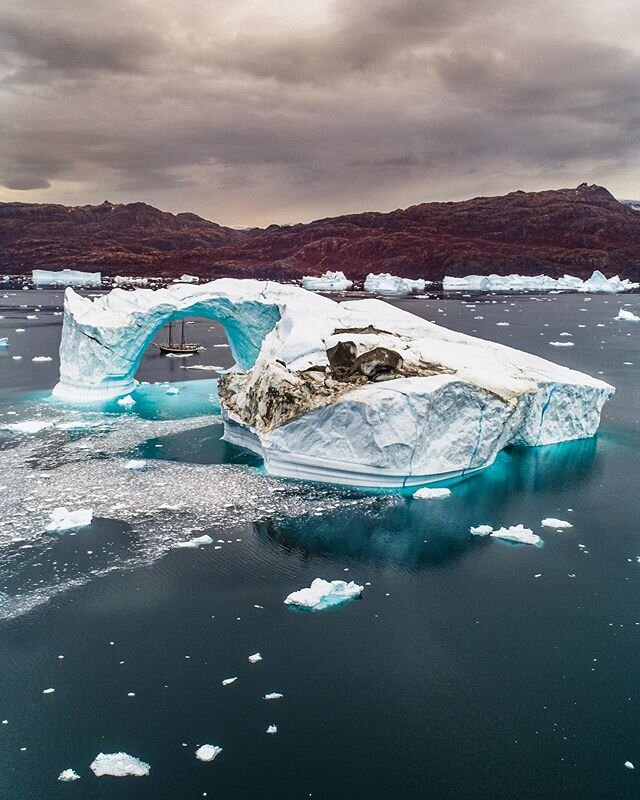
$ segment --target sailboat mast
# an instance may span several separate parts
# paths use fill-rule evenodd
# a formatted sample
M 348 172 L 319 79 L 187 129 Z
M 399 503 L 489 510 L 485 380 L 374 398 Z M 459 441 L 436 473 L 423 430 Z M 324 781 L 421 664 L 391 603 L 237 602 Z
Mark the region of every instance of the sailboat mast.
M 169 324 L 168 337 L 168 343 L 170 347 L 173 344 L 172 335 L 173 326 L 173 323 L 172 320 Z
M 185 323 L 183 318 L 181 325 L 181 345 L 185 345 Z

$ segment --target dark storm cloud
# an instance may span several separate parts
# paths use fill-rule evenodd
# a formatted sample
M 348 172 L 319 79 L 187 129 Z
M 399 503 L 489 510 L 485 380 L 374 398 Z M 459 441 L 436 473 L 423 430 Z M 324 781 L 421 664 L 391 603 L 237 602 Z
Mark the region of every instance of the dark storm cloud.
M 173 210 L 190 209 L 227 223 L 264 224 L 369 208 L 388 208 L 423 201 L 593 181 L 610 184 L 621 195 L 632 195 L 638 169 L 640 114 L 640 58 L 622 11 L 634 12 L 630 0 L 618 0 L 618 15 L 602 13 L 594 0 L 542 0 L 534 6 L 523 0 L 353 0 L 271 3 L 161 0 L 153 5 L 142 0 L 14 1 L 0 8 L 0 98 L 5 124 L 0 127 L 0 198 L 68 202 L 142 199 Z

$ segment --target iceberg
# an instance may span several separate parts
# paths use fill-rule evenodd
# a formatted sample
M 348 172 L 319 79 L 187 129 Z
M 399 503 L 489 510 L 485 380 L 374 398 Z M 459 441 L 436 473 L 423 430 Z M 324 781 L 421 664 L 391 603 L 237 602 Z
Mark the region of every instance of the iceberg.
M 281 699 L 284 695 L 281 693 L 275 692 L 271 692 L 273 693 L 268 693 L 264 695 L 263 699 L 266 700 L 276 700 Z
M 640 317 L 630 311 L 624 309 L 620 309 L 617 316 L 614 319 L 617 321 L 640 321 Z M 0 341 L 0 347 L 1 345 L 1 340 Z
M 502 527 L 489 534 L 490 537 L 499 538 L 505 540 L 532 545 L 537 545 L 541 543 L 541 538 L 529 529 L 524 527 L 521 523 L 514 526 Z
M 52 426 L 54 424 L 50 421 L 38 420 L 28 420 L 20 422 L 7 424 L 3 426 L 5 430 L 21 433 L 37 433 Z
M 58 776 L 58 780 L 64 782 L 70 782 L 74 781 L 79 780 L 81 776 L 71 768 L 62 771 Z
M 334 272 L 329 271 L 318 277 L 312 276 L 305 276 L 302 280 L 302 287 L 307 290 L 318 292 L 341 292 L 349 290 L 353 287 L 353 282 L 347 279 L 342 271 Z
M 44 530 L 51 532 L 62 532 L 89 526 L 92 522 L 93 517 L 93 513 L 92 509 L 79 509 L 75 511 L 70 511 L 64 507 L 58 507 L 53 510 L 50 521 Z
M 424 487 L 414 492 L 412 496 L 416 499 L 435 499 L 447 497 L 451 495 L 451 491 L 447 488 L 434 488 Z
M 266 733 L 272 735 L 277 734 L 277 726 L 273 724 L 270 724 L 266 730 Z
M 9 343 L 8 337 L 0 337 L 0 347 L 8 347 Z
M 184 541 L 180 541 L 175 544 L 174 547 L 179 548 L 198 548 L 203 545 L 213 544 L 213 540 L 211 536 L 204 534 L 204 535 L 188 540 Z
M 143 287 L 148 285 L 149 279 L 145 277 L 123 276 L 115 276 L 113 280 L 113 285 L 117 287 L 124 286 L 132 286 Z
M 455 277 L 445 276 L 443 280 L 443 290 L 448 291 L 472 291 L 481 292 L 496 291 L 500 292 L 509 291 L 569 291 L 599 293 L 617 293 L 637 289 L 640 284 L 631 282 L 627 279 L 621 280 L 617 275 L 607 279 L 602 272 L 596 270 L 589 279 L 585 280 L 565 274 L 562 278 L 554 278 L 545 275 L 529 276 L 515 274 L 505 275 L 492 274 L 488 275 L 470 275 L 463 277 Z
M 603 381 L 522 351 L 444 328 L 377 299 L 338 302 L 295 286 L 252 280 L 222 279 L 195 286 L 177 283 L 165 289 L 114 290 L 96 299 L 81 297 L 70 287 L 65 292 L 63 333 L 60 348 L 60 379 L 53 392 L 58 399 L 76 404 L 117 399 L 120 405 L 131 404 L 138 364 L 157 331 L 173 319 L 199 315 L 222 323 L 236 363 L 218 382 L 225 440 L 259 454 L 270 475 L 354 486 L 414 488 L 471 474 L 490 465 L 505 446 L 541 446 L 595 435 L 603 406 L 616 390 Z
M 175 283 L 188 283 L 195 284 L 199 283 L 199 277 L 187 274 L 183 274 L 181 277 L 174 280 Z
M 122 777 L 129 776 L 145 776 L 149 774 L 150 769 L 150 765 L 143 761 L 124 752 L 111 753 L 107 754 L 100 752 L 89 766 L 97 777 L 106 776 Z
M 369 293 L 390 296 L 400 296 L 415 293 L 424 292 L 426 283 L 424 279 L 413 280 L 399 277 L 386 273 L 378 274 L 369 273 L 364 284 L 364 290 Z
M 221 753 L 223 748 L 215 745 L 206 744 L 199 747 L 195 752 L 196 758 L 204 762 L 211 762 Z
M 541 521 L 541 526 L 557 529 L 567 529 L 573 527 L 572 523 L 562 520 L 555 518 L 546 518 Z
M 101 272 L 88 272 L 66 269 L 55 271 L 41 270 L 37 269 L 32 271 L 32 280 L 35 285 L 42 286 L 66 286 L 89 287 L 101 287 Z
M 492 526 L 486 524 L 482 524 L 477 526 L 471 526 L 470 529 L 471 534 L 476 535 L 484 536 L 488 536 L 492 533 L 494 529 Z
M 318 611 L 342 605 L 361 596 L 365 588 L 352 581 L 335 580 L 330 582 L 320 578 L 312 580 L 311 586 L 291 593 L 285 599 L 283 603 L 310 611 Z
M 263 658 L 260 653 L 256 652 L 258 653 L 253 654 L 248 657 L 249 662 L 252 663 L 257 663 L 263 660 Z

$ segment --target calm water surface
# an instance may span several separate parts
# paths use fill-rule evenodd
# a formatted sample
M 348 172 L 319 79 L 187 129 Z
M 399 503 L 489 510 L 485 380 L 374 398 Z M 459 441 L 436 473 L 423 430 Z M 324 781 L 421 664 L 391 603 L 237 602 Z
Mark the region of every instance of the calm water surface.
M 263 475 L 259 460 L 221 442 L 214 372 L 182 368 L 196 364 L 226 368 L 232 361 L 221 328 L 196 319 L 188 334 L 208 347 L 193 360 L 166 359 L 150 348 L 140 366 L 136 407 L 125 414 L 117 406 L 79 411 L 52 403 L 47 396 L 57 377 L 61 292 L 5 290 L 0 296 L 0 334 L 11 341 L 0 355 L 0 752 L 0 796 L 20 800 L 60 798 L 168 798 L 373 800 L 437 798 L 471 800 L 636 798 L 640 789 L 640 553 L 639 325 L 613 321 L 621 305 L 640 314 L 640 297 L 554 295 L 414 298 L 395 304 L 444 325 L 512 345 L 599 376 L 617 386 L 596 439 L 542 448 L 508 450 L 484 473 L 453 485 L 450 499 L 431 501 L 281 481 Z M 295 613 L 282 604 L 285 595 L 319 577 L 369 582 L 361 600 L 323 614 Z M 88 768 L 97 753 L 123 750 L 150 763 L 146 778 L 96 778 Z M 516 545 L 470 536 L 469 525 L 521 523 L 543 536 L 543 548 Z M 48 534 L 43 531 L 52 507 L 93 507 L 94 525 L 74 534 Z M 46 420 L 50 427 L 28 436 L 4 428 L 22 420 Z M 204 742 L 224 747 L 214 763 L 200 763 L 193 753 Z M 199 549 L 176 549 L 175 543 L 207 532 L 215 543 Z M 545 516 L 570 520 L 574 527 L 561 533 L 539 526 Z M 67 785 L 56 780 L 62 769 L 74 768 L 83 778 Z M 130 458 L 144 458 L 148 467 L 138 472 L 123 468 Z M 181 382 L 178 396 L 153 381 Z M 270 691 L 284 694 L 278 702 L 261 699 Z M 259 650 L 264 660 L 252 665 L 247 657 Z M 574 347 L 556 348 L 550 341 L 573 341 Z

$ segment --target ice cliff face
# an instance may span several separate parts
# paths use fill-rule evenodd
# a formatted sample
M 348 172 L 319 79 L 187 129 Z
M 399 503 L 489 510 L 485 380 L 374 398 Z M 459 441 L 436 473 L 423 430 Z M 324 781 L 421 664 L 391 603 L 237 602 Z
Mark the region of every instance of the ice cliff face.
M 378 274 L 370 273 L 367 277 L 364 283 L 364 290 L 372 294 L 377 294 L 389 296 L 398 296 L 421 292 L 424 292 L 427 281 L 423 279 L 413 280 L 396 276 L 386 273 Z
M 101 287 L 101 272 L 88 272 L 66 269 L 54 271 L 36 269 L 32 271 L 32 280 L 35 285 L 56 286 L 68 286 Z
M 114 291 L 92 302 L 67 289 L 61 356 L 61 379 L 54 392 L 59 397 L 76 402 L 125 395 L 135 388 L 134 377 L 140 358 L 156 331 L 170 320 L 193 314 L 214 319 L 225 325 L 237 366 L 221 378 L 219 389 L 227 440 L 260 453 L 270 474 L 351 485 L 394 487 L 421 485 L 471 473 L 492 463 L 498 452 L 508 444 L 533 446 L 592 436 L 598 428 L 602 406 L 615 390 L 604 382 L 519 351 L 448 330 L 375 299 L 338 303 L 290 285 L 226 279 L 198 286 L 177 285 L 161 290 Z
M 443 290 L 448 291 L 548 291 L 557 290 L 590 293 L 618 293 L 639 288 L 640 284 L 614 276 L 608 279 L 601 271 L 595 270 L 589 279 L 585 280 L 566 274 L 560 278 L 553 278 L 546 275 L 529 276 L 513 274 L 504 276 L 495 274 L 485 275 L 470 275 L 460 278 L 445 276 L 443 280 Z

